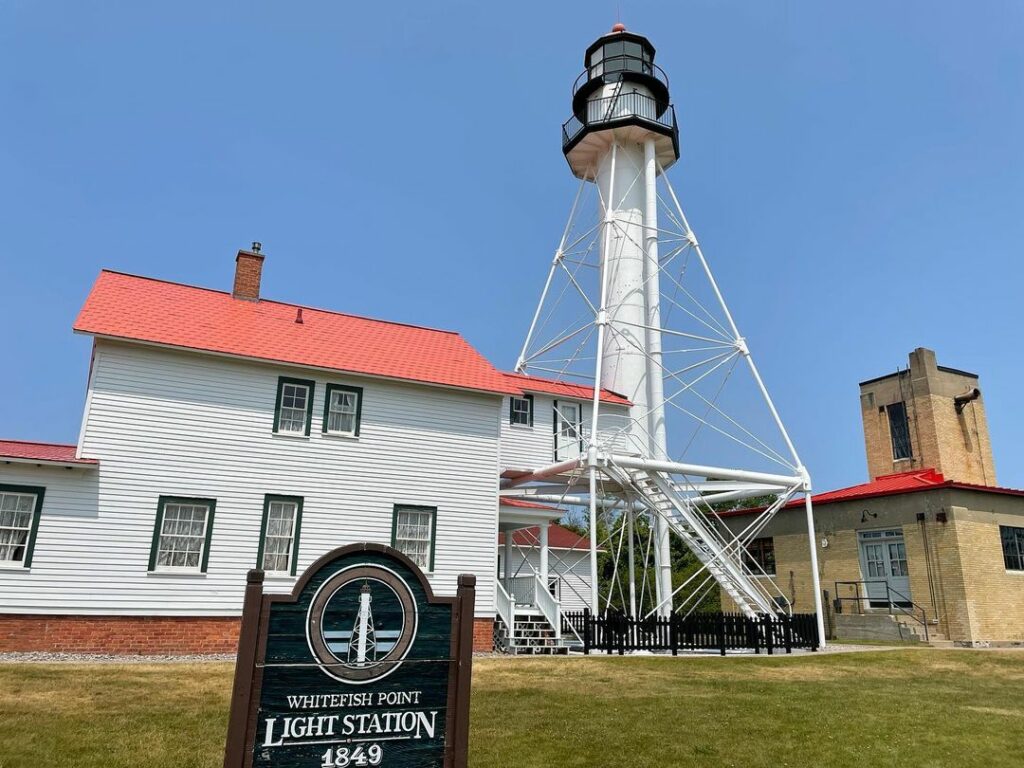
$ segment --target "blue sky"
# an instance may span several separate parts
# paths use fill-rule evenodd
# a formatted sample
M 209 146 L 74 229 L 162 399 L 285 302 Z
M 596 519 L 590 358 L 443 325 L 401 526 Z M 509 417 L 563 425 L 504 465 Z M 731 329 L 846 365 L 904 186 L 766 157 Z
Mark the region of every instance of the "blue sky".
M 0 323 L 5 330 L 5 374 L 0 377 L 0 437 L 75 441 L 81 416 L 90 346 L 70 325 L 101 267 L 229 289 L 236 249 L 260 239 L 267 255 L 263 293 L 277 299 L 458 330 L 498 366 L 512 367 L 576 186 L 560 152 L 559 133 L 585 47 L 617 19 L 651 38 L 671 82 L 681 129 L 682 158 L 670 175 L 819 490 L 865 479 L 856 382 L 895 370 L 915 346 L 933 347 L 941 364 L 981 373 L 1000 484 L 1024 487 L 1021 261 L 1024 226 L 1024 9 L 1020 2 L 892 2 L 480 3 L 40 3 L 0 0 Z

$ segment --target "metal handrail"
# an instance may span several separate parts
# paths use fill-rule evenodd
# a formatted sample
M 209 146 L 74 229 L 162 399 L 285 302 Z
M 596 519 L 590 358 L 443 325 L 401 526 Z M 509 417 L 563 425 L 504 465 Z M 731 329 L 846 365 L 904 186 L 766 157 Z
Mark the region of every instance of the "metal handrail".
M 929 635 L 927 619 L 927 613 L 924 607 L 914 602 L 906 595 L 891 587 L 887 579 L 869 579 L 857 581 L 834 581 L 836 592 L 835 600 L 840 602 L 854 600 L 859 606 L 865 598 L 870 601 L 870 595 L 861 596 L 860 585 L 883 583 L 886 588 L 886 601 L 888 605 L 889 614 L 893 615 L 895 609 L 901 614 L 907 616 L 920 624 L 924 628 L 925 642 L 929 642 Z M 855 587 L 856 597 L 839 597 L 839 585 Z M 920 617 L 913 611 L 893 601 L 893 594 L 905 603 L 920 611 Z
M 587 68 L 578 76 L 573 85 L 572 92 L 574 96 L 584 84 L 594 79 L 608 75 L 614 75 L 624 72 L 633 72 L 652 76 L 668 88 L 670 83 L 667 74 L 658 66 L 643 58 L 632 55 L 620 54 L 603 60 Z M 613 66 L 608 66 L 611 61 Z
M 676 118 L 673 105 L 669 105 L 659 112 L 659 101 L 645 94 L 632 92 L 588 100 L 586 104 L 585 123 L 574 114 L 562 125 L 563 147 L 572 142 L 586 127 L 635 117 L 674 130 L 676 126 Z

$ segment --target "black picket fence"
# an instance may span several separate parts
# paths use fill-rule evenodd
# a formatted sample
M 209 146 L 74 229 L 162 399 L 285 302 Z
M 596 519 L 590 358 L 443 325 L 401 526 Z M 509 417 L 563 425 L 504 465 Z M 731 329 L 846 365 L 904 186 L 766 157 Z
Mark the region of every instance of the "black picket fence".
M 756 653 L 792 652 L 793 647 L 817 650 L 819 643 L 815 614 L 763 615 L 755 619 L 736 613 L 695 613 L 688 616 L 673 615 L 668 617 L 633 618 L 617 613 L 594 615 L 586 609 L 581 611 L 563 613 L 563 634 L 571 637 L 573 632 L 582 639 L 584 653 L 595 651 L 623 654 L 627 651 L 668 651 L 675 655 L 680 651 L 715 650 L 724 656 L 728 650 L 752 650 Z

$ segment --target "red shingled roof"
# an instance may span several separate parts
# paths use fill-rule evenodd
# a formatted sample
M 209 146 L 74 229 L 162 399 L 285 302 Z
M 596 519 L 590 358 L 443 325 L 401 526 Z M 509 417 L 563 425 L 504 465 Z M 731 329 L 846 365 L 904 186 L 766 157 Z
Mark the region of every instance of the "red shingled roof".
M 72 445 L 24 441 L 20 440 L 0 440 L 0 460 L 7 459 L 53 463 L 95 465 L 99 462 L 95 459 L 76 458 L 76 446 Z
M 589 549 L 590 544 L 589 539 L 558 525 L 552 524 L 548 530 L 548 548 L 565 549 Z M 535 526 L 528 528 L 520 529 L 513 531 L 513 543 L 518 546 L 529 547 L 539 547 L 539 528 Z M 498 533 L 498 544 L 503 546 L 505 539 L 503 533 Z
M 593 387 L 516 373 L 505 373 L 504 375 L 512 385 L 516 386 L 528 392 L 546 393 L 568 398 L 588 400 L 593 399 Z M 601 389 L 601 402 L 625 405 L 632 405 L 631 401 L 619 394 L 607 389 Z
M 76 331 L 99 336 L 133 340 L 242 357 L 503 394 L 518 394 L 522 392 L 457 333 L 372 319 L 267 300 L 249 301 L 233 298 L 229 293 L 103 270 L 99 276 L 74 325 Z M 302 322 L 296 322 L 300 310 Z
M 974 484 L 948 480 L 934 469 L 930 468 L 882 476 L 870 482 L 826 492 L 812 496 L 812 503 L 816 506 L 845 501 L 888 496 L 945 488 L 972 490 L 999 494 L 1024 496 L 1024 490 Z M 759 507 L 721 512 L 719 516 L 729 516 L 747 514 L 763 511 L 764 507 Z M 800 498 L 787 503 L 786 508 L 802 506 L 805 502 Z

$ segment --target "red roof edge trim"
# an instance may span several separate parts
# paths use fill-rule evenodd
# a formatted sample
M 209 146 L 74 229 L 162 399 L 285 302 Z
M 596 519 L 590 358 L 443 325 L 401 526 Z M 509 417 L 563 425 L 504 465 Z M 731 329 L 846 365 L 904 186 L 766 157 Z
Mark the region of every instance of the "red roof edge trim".
M 503 375 L 527 392 L 537 392 L 547 394 L 561 395 L 576 399 L 593 399 L 594 386 L 511 372 L 504 372 Z M 601 400 L 608 403 L 623 405 L 632 405 L 631 401 L 623 395 L 608 389 L 601 389 Z

